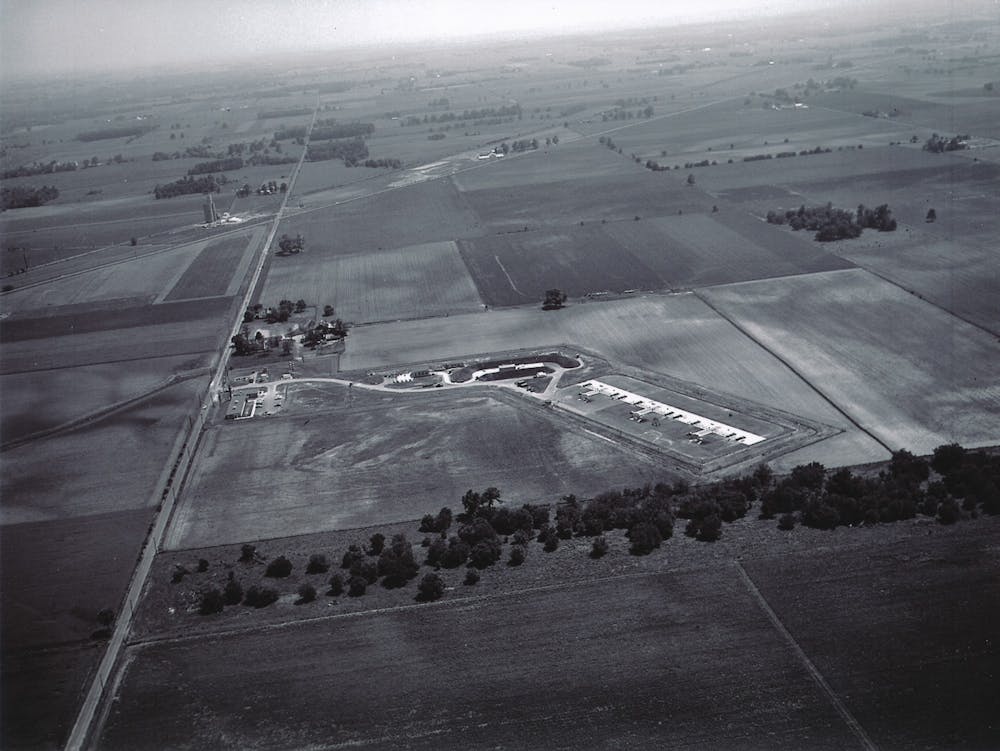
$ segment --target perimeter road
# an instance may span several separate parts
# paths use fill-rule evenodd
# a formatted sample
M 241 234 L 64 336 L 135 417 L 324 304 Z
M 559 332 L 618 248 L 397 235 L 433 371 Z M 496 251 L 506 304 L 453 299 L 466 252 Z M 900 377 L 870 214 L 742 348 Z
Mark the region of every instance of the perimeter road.
M 162 491 L 167 495 L 152 523 L 152 531 L 146 541 L 123 601 L 123 606 L 103 657 L 99 664 L 66 744 L 67 751 L 79 751 L 84 748 L 100 706 L 112 698 L 105 693 L 106 686 L 117 686 L 116 671 L 122 670 L 119 660 L 132 625 L 133 613 L 130 603 L 138 602 L 169 522 L 176 493 L 165 493 L 168 486 L 163 483 L 170 474 L 168 465 L 154 492 L 158 495 Z M 174 474 L 178 483 L 182 482 L 193 458 L 205 416 L 216 402 L 218 397 L 217 391 L 226 371 L 230 354 L 229 339 L 227 339 L 200 412 L 194 420 L 190 420 L 186 438 L 183 432 L 178 435 L 178 446 L 188 447 L 187 451 L 179 454 Z M 312 129 L 316 121 L 319 105 L 317 101 L 299 161 L 290 175 L 287 191 L 260 252 L 260 256 L 240 309 L 247 307 L 256 287 L 282 216 L 305 158 Z M 243 317 L 239 316 L 230 336 L 238 335 Z M 172 461 L 175 454 L 171 452 Z

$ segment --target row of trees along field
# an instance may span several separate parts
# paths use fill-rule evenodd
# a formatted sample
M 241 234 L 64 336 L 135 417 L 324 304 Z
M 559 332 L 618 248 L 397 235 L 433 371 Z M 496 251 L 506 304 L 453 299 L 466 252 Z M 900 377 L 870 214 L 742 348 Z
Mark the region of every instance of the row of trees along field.
M 228 180 L 225 175 L 210 175 L 200 178 L 189 175 L 174 182 L 162 185 L 156 184 L 153 192 L 156 199 L 176 197 L 176 196 L 200 193 L 217 193 L 221 191 L 221 185 L 226 184 Z
M 846 210 L 833 207 L 832 202 L 824 206 L 810 207 L 800 206 L 798 210 L 788 210 L 784 212 L 769 211 L 766 216 L 768 223 L 780 225 L 788 224 L 795 231 L 803 229 L 815 232 L 815 240 L 826 242 L 861 236 L 863 228 L 871 228 L 883 232 L 895 231 L 898 225 L 886 203 L 872 209 L 859 205 L 856 213 Z
M 1000 514 L 1000 455 L 967 450 L 957 444 L 938 446 L 929 460 L 903 450 L 895 452 L 887 466 L 876 473 L 858 474 L 845 467 L 829 473 L 819 462 L 795 467 L 789 475 L 777 479 L 766 465 L 759 465 L 752 473 L 693 488 L 683 481 L 611 490 L 584 501 L 571 494 L 552 506 L 545 504 L 502 505 L 498 488 L 466 492 L 461 499 L 462 511 L 456 515 L 447 506 L 420 519 L 424 562 L 418 562 L 415 548 L 402 533 L 388 540 L 382 533 L 373 534 L 365 544 L 352 543 L 340 558 L 340 570 L 328 579 L 328 596 L 361 596 L 378 581 L 386 588 L 400 588 L 417 577 L 422 566 L 435 570 L 467 567 L 466 586 L 478 583 L 481 572 L 502 561 L 506 544 L 508 567 L 524 565 L 534 543 L 550 554 L 566 539 L 590 538 L 589 557 L 597 559 L 610 553 L 608 532 L 623 530 L 631 555 L 649 555 L 673 536 L 677 519 L 686 520 L 683 534 L 707 543 L 721 538 L 725 525 L 745 516 L 757 503 L 761 520 L 778 518 L 778 528 L 790 532 L 798 523 L 818 529 L 897 522 L 922 514 L 946 525 L 979 513 Z M 232 574 L 224 591 L 212 587 L 202 592 L 202 613 L 219 612 L 227 603 L 260 607 L 278 599 L 278 591 L 261 583 L 245 591 Z M 418 588 L 417 599 L 437 599 L 444 590 L 439 575 L 427 574 Z M 263 577 L 275 580 L 290 577 L 294 565 L 283 555 L 268 563 Z M 326 575 L 331 566 L 325 554 L 312 554 L 304 571 L 307 576 Z M 263 562 L 252 545 L 243 545 L 240 561 L 249 567 Z M 300 604 L 316 598 L 316 585 L 307 580 L 298 588 Z M 181 567 L 174 571 L 174 583 L 181 582 L 189 572 Z
M 4 210 L 40 206 L 59 197 L 59 191 L 55 186 L 43 186 L 39 188 L 27 186 L 0 187 L 0 204 Z

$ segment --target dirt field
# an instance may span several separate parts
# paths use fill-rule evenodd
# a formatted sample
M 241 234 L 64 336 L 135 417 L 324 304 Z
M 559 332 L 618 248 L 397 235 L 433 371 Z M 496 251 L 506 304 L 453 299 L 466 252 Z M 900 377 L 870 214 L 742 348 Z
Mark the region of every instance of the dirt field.
M 571 492 L 646 479 L 662 474 L 645 459 L 600 438 L 551 422 L 541 407 L 497 400 L 491 396 L 419 393 L 389 397 L 382 407 L 349 408 L 305 418 L 280 418 L 223 424 L 209 431 L 203 439 L 203 454 L 191 477 L 165 547 L 174 548 L 199 547 L 330 529 L 339 529 L 415 519 L 430 509 L 456 503 L 467 489 L 495 486 L 523 502 L 552 499 Z
M 991 626 L 999 618 L 1000 585 L 995 574 L 1000 563 L 993 535 L 985 531 L 966 540 L 938 539 L 875 547 L 865 550 L 776 558 L 748 564 L 747 569 L 782 621 L 880 748 L 991 748 L 1000 744 L 1000 695 L 997 691 L 1000 658 Z
M 262 304 L 274 304 L 281 299 L 304 300 L 322 310 L 323 305 L 332 304 L 337 317 L 347 322 L 360 323 L 442 315 L 482 310 L 482 301 L 453 242 L 439 242 L 368 253 L 338 255 L 317 266 L 313 254 L 307 253 L 273 260 L 261 296 Z
M 996 442 L 996 416 L 1000 408 L 1000 395 L 995 382 L 995 343 L 992 337 L 862 270 L 844 271 L 713 288 L 702 292 L 706 299 L 740 323 L 753 336 L 789 362 L 861 424 L 893 447 L 907 448 L 916 453 L 928 453 L 937 445 L 954 441 L 967 445 L 988 445 Z
M 681 575 L 661 575 L 596 582 L 485 601 L 462 602 L 304 624 L 280 630 L 151 646 L 137 651 L 100 739 L 101 748 L 142 748 L 183 743 L 224 748 L 296 748 L 312 744 L 386 745 L 404 741 L 411 748 L 441 748 L 457 744 L 509 748 L 529 745 L 550 748 L 591 747 L 662 748 L 665 736 L 679 746 L 771 747 L 777 737 L 795 747 L 843 749 L 854 739 L 729 567 Z M 252 688 L 236 693 L 217 674 L 220 661 Z M 311 699 L 303 701 L 298 685 L 311 685 Z M 189 718 L 194 711 L 202 718 L 193 726 Z M 308 645 L 324 644 L 320 653 Z

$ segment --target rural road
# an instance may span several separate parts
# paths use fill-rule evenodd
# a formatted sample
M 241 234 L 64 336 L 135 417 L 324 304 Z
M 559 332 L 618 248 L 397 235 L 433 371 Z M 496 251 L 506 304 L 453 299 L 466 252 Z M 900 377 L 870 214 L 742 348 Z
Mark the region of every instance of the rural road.
M 228 366 L 230 351 L 227 338 L 197 419 L 191 420 L 185 437 L 183 431 L 176 444 L 180 449 L 174 468 L 167 467 L 161 477 L 164 499 L 154 519 L 140 558 L 134 571 L 111 637 L 69 736 L 65 748 L 69 751 L 79 751 L 84 748 L 99 710 L 112 697 L 106 688 L 117 684 L 116 676 L 125 667 L 118 662 L 131 628 L 134 603 L 138 603 L 147 578 L 166 531 L 177 495 L 177 488 L 189 469 L 206 416 L 218 399 L 218 391 Z M 311 132 L 316 120 L 319 106 L 317 102 L 305 139 L 302 155 L 289 177 L 288 190 L 273 220 L 271 228 L 259 252 L 259 257 L 239 310 L 247 307 L 257 285 L 284 211 L 305 158 Z M 239 333 L 243 320 L 239 317 L 229 338 Z M 179 483 L 172 483 L 175 476 Z

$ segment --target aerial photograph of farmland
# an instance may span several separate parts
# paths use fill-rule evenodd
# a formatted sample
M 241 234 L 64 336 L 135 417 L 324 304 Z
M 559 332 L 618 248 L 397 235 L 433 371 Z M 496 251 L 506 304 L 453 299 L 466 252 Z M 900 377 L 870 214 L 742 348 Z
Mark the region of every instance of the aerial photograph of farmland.
M 1000 749 L 1000 7 L 995 0 L 795 0 L 658 3 L 299 0 L 233 3 L 0 0 L 0 748 L 17 750 L 270 749 Z

